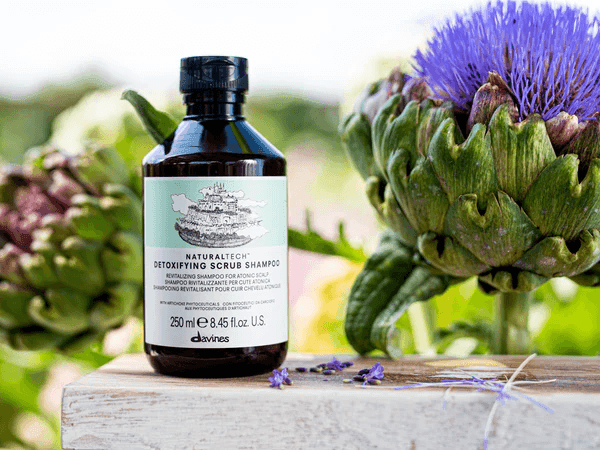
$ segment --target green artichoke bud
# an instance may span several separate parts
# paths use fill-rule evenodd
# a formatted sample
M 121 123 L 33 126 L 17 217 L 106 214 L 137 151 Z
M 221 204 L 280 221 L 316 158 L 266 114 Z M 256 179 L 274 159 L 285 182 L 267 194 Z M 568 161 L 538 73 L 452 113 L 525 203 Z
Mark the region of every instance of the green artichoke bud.
M 430 265 L 443 273 L 456 277 L 478 276 L 488 285 L 505 292 L 526 292 L 555 276 L 575 276 L 591 268 L 600 259 L 600 213 L 600 160 L 596 159 L 600 148 L 600 126 L 593 120 L 582 126 L 576 126 L 564 115 L 549 125 L 535 114 L 520 122 L 516 121 L 516 106 L 508 89 L 496 74 L 490 74 L 488 81 L 477 91 L 467 126 L 471 128 L 465 140 L 451 103 L 437 105 L 433 100 L 411 101 L 399 112 L 403 97 L 394 95 L 382 106 L 371 127 L 373 160 L 382 176 L 367 179 L 367 194 L 380 216 L 407 243 L 415 246 Z M 559 152 L 554 148 L 548 130 L 564 145 Z M 347 128 L 347 140 L 356 139 L 356 128 Z M 365 165 L 356 165 L 363 173 Z M 564 143 L 567 133 L 571 139 Z
M 18 349 L 57 349 L 63 351 L 76 351 L 101 338 L 108 330 L 122 325 L 129 316 L 136 314 L 141 304 L 143 264 L 142 251 L 142 209 L 137 187 L 129 183 L 131 178 L 124 160 L 113 148 L 89 148 L 80 155 L 72 157 L 52 147 L 29 150 L 23 166 L 2 168 L 0 176 L 0 334 L 6 336 L 9 344 Z
M 128 184 L 130 176 L 127 166 L 121 156 L 112 148 L 92 147 L 71 161 L 70 166 L 76 176 L 80 180 L 92 189 L 100 189 L 107 183 Z
M 393 354 L 394 322 L 412 301 L 426 299 L 445 290 L 450 283 L 473 276 L 478 277 L 480 287 L 486 292 L 529 292 L 554 277 L 566 276 L 584 285 L 600 285 L 600 270 L 596 265 L 600 259 L 600 124 L 597 119 L 580 123 L 576 117 L 563 112 L 548 120 L 535 113 L 523 118 L 511 89 L 498 73 L 490 73 L 487 81 L 481 85 L 466 110 L 449 101 L 441 102 L 419 77 L 405 81 L 402 92 L 389 95 L 374 117 L 363 110 L 369 98 L 360 97 L 354 112 L 341 121 L 340 133 L 350 159 L 366 182 L 366 194 L 381 220 L 394 232 L 398 242 L 391 247 L 387 237 L 365 266 L 351 293 L 346 321 L 346 333 L 354 348 L 361 353 L 377 349 Z M 382 97 L 380 84 L 368 88 L 373 102 L 379 102 Z

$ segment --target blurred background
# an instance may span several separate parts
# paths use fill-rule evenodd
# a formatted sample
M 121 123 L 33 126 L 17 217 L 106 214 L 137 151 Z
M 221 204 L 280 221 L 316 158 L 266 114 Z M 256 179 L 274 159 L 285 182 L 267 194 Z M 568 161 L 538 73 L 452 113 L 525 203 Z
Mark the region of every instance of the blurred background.
M 0 163 L 21 163 L 26 149 L 48 142 L 75 154 L 89 138 L 115 146 L 134 168 L 153 146 L 129 104 L 119 99 L 123 89 L 136 89 L 156 106 L 179 118 L 184 114 L 178 89 L 180 57 L 199 55 L 233 55 L 250 59 L 250 93 L 246 108 L 247 118 L 264 136 L 285 153 L 289 164 L 290 226 L 304 230 L 307 213 L 311 218 L 312 228 L 326 238 L 335 239 L 339 222 L 343 220 L 349 241 L 369 254 L 374 249 L 380 228 L 363 193 L 363 182 L 346 161 L 336 130 L 341 116 L 350 109 L 354 97 L 368 83 L 384 76 L 398 63 L 410 68 L 410 59 L 416 49 L 425 45 L 434 28 L 456 12 L 482 3 L 467 0 L 415 2 L 399 1 L 315 1 L 296 2 L 231 0 L 226 3 L 184 0 L 154 1 L 103 0 L 98 2 L 22 0 L 3 5 L 4 20 L 0 32 L 3 63 L 0 67 Z M 109 334 L 104 342 L 70 357 L 48 352 L 16 352 L 0 343 L 0 449 L 60 449 L 60 399 L 63 386 L 125 352 L 142 352 L 142 323 L 132 319 L 126 326 Z M 290 252 L 291 351 L 334 354 L 351 353 L 342 329 L 346 297 L 362 263 L 294 250 Z M 577 288 L 571 281 L 558 279 L 538 289 L 529 324 L 540 354 L 597 355 L 600 351 L 600 304 L 596 290 Z M 454 287 L 425 305 L 416 305 L 399 323 L 405 353 L 464 355 L 488 352 L 488 348 L 473 337 L 441 333 L 456 322 L 491 323 L 493 299 L 478 291 L 473 280 Z M 597 15 L 594 0 L 576 2 Z

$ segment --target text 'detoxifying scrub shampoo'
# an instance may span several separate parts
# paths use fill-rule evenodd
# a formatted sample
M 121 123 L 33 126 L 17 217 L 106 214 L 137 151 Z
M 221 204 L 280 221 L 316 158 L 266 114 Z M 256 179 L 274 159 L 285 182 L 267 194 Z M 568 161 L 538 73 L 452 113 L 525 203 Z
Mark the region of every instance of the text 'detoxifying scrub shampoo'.
M 206 56 L 182 58 L 180 87 L 188 112 L 173 135 L 152 150 L 143 161 L 144 185 L 144 288 L 145 350 L 154 369 L 161 374 L 191 377 L 219 377 L 242 376 L 269 372 L 281 364 L 286 356 L 288 336 L 288 275 L 286 162 L 282 154 L 245 121 L 241 108 L 248 88 L 247 60 L 239 57 Z

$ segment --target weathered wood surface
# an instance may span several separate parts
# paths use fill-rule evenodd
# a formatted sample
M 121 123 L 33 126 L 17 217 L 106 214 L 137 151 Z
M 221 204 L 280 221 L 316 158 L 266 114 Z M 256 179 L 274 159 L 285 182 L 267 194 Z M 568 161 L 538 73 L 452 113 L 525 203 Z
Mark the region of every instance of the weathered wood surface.
M 184 379 L 161 376 L 153 373 L 143 354 L 123 356 L 66 387 L 63 394 L 62 427 L 63 448 L 68 449 L 221 449 L 276 448 L 301 449 L 319 447 L 331 449 L 481 449 L 486 421 L 495 399 L 495 394 L 455 388 L 447 395 L 446 409 L 442 409 L 444 390 L 432 388 L 394 391 L 395 386 L 463 376 L 464 372 L 495 375 L 499 380 L 509 376 L 525 358 L 512 356 L 466 359 L 406 357 L 398 361 L 381 360 L 386 370 L 382 386 L 363 387 L 342 383 L 342 378 L 351 378 L 359 369 L 372 367 L 376 359 L 354 359 L 355 365 L 333 375 L 294 372 L 295 367 L 307 367 L 330 361 L 330 357 L 292 354 L 283 366 L 289 368 L 295 385 L 281 390 L 269 388 L 268 375 L 234 379 Z M 535 381 L 557 379 L 552 383 L 526 386 L 526 393 L 554 410 L 552 415 L 527 401 L 510 401 L 497 409 L 490 439 L 489 449 L 600 449 L 600 358 L 556 357 L 537 357 L 528 364 L 516 380 Z

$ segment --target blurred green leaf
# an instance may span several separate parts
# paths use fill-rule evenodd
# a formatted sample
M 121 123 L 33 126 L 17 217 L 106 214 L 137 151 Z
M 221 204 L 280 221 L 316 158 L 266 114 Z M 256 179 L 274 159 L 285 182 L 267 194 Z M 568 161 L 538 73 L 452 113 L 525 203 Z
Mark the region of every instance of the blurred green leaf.
M 549 319 L 535 340 L 538 350 L 542 354 L 573 355 L 583 355 L 594 356 L 600 354 L 600 303 L 597 290 L 593 288 L 580 288 L 574 298 L 568 303 L 564 303 L 557 300 L 555 295 L 546 295 L 545 299 L 552 307 Z
M 110 87 L 110 83 L 102 75 L 94 73 L 87 73 L 75 77 L 62 83 L 52 83 L 45 86 L 33 95 L 29 95 L 19 98 L 0 98 L 0 160 L 12 163 L 21 163 L 26 149 L 45 143 L 48 139 L 52 130 L 52 122 L 62 111 L 74 105 L 85 95 L 93 91 Z
M 313 230 L 309 218 L 310 216 L 307 212 L 306 232 L 302 232 L 291 228 L 288 229 L 288 242 L 290 247 L 298 249 L 326 255 L 339 256 L 357 262 L 362 262 L 366 260 L 366 255 L 363 249 L 353 247 L 346 239 L 343 222 L 340 222 L 338 228 L 338 238 L 335 242 L 324 238 L 319 234 Z

